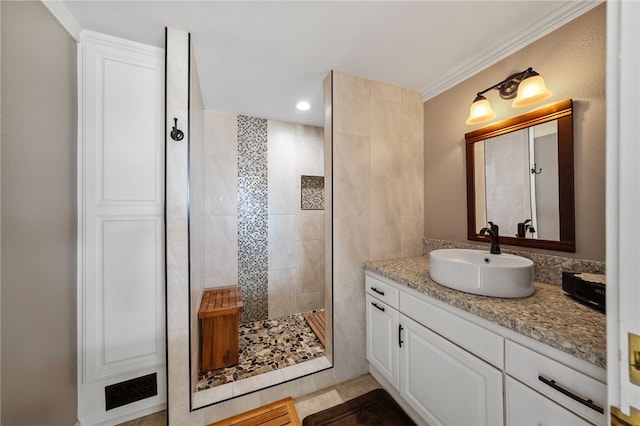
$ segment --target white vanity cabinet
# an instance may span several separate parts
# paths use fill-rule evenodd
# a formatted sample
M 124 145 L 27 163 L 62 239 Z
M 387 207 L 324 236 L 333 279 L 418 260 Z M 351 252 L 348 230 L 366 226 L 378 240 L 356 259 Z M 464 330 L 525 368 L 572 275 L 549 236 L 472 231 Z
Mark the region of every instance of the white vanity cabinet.
M 503 424 L 502 386 L 502 372 L 411 319 L 401 315 L 400 322 L 403 328 L 401 336 L 403 343 L 400 353 L 400 396 L 431 425 L 496 425 Z
M 422 417 L 431 425 L 494 425 L 503 423 L 502 372 L 489 364 L 394 309 L 401 308 L 405 295 L 380 277 L 366 276 L 367 358 L 373 367 L 399 392 L 401 397 Z M 406 299 L 407 310 L 424 312 L 438 308 L 419 305 L 420 301 Z M 441 309 L 434 314 L 439 317 L 435 322 L 457 325 L 457 320 Z M 497 345 L 494 352 L 502 354 L 503 339 L 496 335 L 493 343 Z M 469 323 L 472 328 L 477 327 Z
M 525 336 L 425 295 L 373 273 L 366 272 L 367 354 L 373 376 L 389 383 L 399 392 L 400 398 L 430 425 L 574 425 L 605 424 L 606 418 L 602 412 L 606 402 L 606 371 L 601 368 Z

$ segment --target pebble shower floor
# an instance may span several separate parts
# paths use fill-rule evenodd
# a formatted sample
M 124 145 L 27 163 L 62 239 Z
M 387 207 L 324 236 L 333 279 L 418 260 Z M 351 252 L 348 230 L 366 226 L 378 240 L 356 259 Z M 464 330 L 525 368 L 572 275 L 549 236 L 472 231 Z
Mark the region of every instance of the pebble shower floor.
M 197 388 L 198 392 L 209 388 L 236 381 L 293 365 L 324 356 L 325 352 L 324 348 L 304 318 L 304 313 L 274 319 L 258 321 L 241 324 L 239 330 L 240 339 L 239 346 L 239 363 L 232 367 L 200 372 Z

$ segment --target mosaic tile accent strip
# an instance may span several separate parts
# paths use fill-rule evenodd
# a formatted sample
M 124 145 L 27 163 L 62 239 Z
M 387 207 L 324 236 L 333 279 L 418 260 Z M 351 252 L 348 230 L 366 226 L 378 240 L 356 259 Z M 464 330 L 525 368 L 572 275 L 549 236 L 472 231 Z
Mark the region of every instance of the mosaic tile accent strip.
M 201 372 L 197 386 L 198 391 L 251 377 L 290 366 L 324 356 L 326 351 L 306 321 L 303 314 L 295 314 L 275 319 L 251 322 L 240 325 L 239 360 L 238 364 L 231 367 Z
M 324 176 L 303 176 L 301 178 L 301 210 L 324 210 Z
M 267 120 L 239 115 L 238 122 L 238 282 L 241 289 L 245 308 L 241 316 L 241 322 L 250 322 L 266 319 L 268 314 L 268 198 L 267 151 Z
M 527 258 L 533 261 L 535 266 L 535 280 L 541 282 L 558 286 L 562 286 L 562 272 L 584 272 L 601 274 L 605 274 L 605 262 L 600 261 L 580 259 L 564 256 L 553 255 L 521 250 L 515 250 L 501 245 L 501 249 L 503 253 L 513 254 Z M 427 256 L 431 250 L 455 248 L 488 250 L 489 246 L 487 242 L 487 245 L 424 238 L 424 255 Z

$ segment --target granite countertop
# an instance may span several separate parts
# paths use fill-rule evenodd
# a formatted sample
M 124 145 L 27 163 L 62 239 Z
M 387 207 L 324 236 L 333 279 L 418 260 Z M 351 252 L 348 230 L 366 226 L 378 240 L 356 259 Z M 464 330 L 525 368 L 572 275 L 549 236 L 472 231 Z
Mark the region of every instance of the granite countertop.
M 438 300 L 558 349 L 602 368 L 606 368 L 606 316 L 569 298 L 559 286 L 536 282 L 536 292 L 531 296 L 519 299 L 504 299 L 479 296 L 450 289 L 430 280 L 428 256 L 419 257 L 373 261 L 364 263 L 364 268 Z

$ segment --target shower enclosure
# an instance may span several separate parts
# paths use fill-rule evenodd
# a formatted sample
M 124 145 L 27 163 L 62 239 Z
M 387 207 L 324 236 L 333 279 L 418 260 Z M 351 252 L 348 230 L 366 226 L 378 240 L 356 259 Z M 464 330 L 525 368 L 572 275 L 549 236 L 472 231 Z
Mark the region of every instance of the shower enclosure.
M 204 110 L 194 53 L 188 33 L 169 29 L 167 41 L 167 138 L 167 308 L 169 397 L 176 405 L 189 407 L 190 412 L 317 372 L 332 367 L 331 208 L 331 151 L 322 128 L 232 113 Z M 203 293 L 238 286 L 243 300 L 233 310 L 240 324 L 237 335 L 239 356 L 238 364 L 201 368 L 203 319 L 198 318 Z M 217 332 L 213 337 L 213 345 L 227 345 L 218 338 L 225 333 Z M 169 406 L 169 419 L 179 423 L 186 419 L 174 417 Z M 219 322 L 233 322 L 233 315 L 226 315 Z M 179 129 L 184 138 L 171 138 Z

